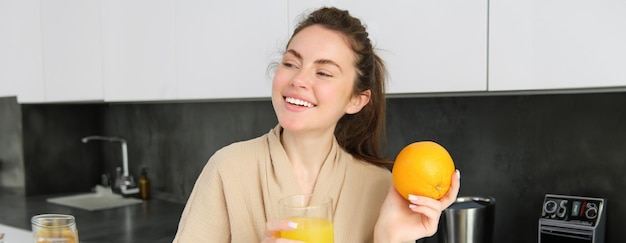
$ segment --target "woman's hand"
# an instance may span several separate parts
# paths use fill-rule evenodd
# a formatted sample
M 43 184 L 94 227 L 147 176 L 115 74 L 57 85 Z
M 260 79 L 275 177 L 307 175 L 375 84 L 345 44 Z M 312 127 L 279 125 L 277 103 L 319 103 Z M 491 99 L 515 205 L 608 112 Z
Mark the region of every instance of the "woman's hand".
M 266 237 L 261 243 L 302 243 L 304 242 L 280 238 L 280 232 L 295 229 L 298 225 L 293 222 L 282 220 L 277 220 L 275 221 L 270 221 L 266 223 L 266 229 L 265 233 Z
M 451 186 L 446 195 L 439 200 L 420 196 L 409 195 L 409 202 L 398 193 L 393 185 L 390 188 L 387 196 L 382 206 L 379 217 L 375 227 L 374 236 L 374 242 L 380 243 L 385 242 L 393 242 L 391 243 L 414 241 L 421 238 L 431 236 L 436 233 L 442 211 L 455 202 L 460 188 L 460 173 L 458 170 L 453 175 L 451 179 Z

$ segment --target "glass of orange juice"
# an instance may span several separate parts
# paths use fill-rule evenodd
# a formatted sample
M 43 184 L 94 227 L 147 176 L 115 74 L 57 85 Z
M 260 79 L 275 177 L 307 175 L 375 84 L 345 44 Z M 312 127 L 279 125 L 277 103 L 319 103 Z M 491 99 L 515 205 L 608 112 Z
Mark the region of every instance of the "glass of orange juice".
M 325 196 L 315 196 L 307 194 L 305 195 L 297 195 L 284 198 L 279 201 L 279 212 L 281 218 L 298 224 L 296 228 L 288 231 L 282 231 L 280 237 L 283 238 L 302 241 L 308 243 L 334 243 L 334 234 L 332 217 L 333 213 L 333 207 L 332 198 Z
M 79 243 L 78 234 L 74 216 L 62 214 L 43 214 L 32 217 L 31 222 L 32 226 L 34 243 Z

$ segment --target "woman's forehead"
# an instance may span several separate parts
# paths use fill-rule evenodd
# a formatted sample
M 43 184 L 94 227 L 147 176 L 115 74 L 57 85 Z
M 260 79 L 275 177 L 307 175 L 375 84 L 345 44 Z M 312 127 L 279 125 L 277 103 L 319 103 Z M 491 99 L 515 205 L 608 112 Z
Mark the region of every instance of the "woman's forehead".
M 298 53 L 300 58 L 325 59 L 336 62 L 348 63 L 353 64 L 355 54 L 352 49 L 345 35 L 337 31 L 331 30 L 318 25 L 313 25 L 303 29 L 295 35 L 294 35 L 287 48 L 288 51 L 294 51 Z

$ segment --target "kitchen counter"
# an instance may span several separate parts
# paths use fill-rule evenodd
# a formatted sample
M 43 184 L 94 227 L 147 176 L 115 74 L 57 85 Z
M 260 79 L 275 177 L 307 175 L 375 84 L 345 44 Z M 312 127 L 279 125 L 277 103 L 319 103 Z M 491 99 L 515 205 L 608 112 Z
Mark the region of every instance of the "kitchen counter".
M 30 218 L 35 215 L 49 213 L 71 214 L 75 217 L 81 243 L 106 243 L 110 242 L 123 243 L 151 242 L 156 243 L 172 243 L 184 205 L 157 199 L 148 200 L 138 204 L 110 209 L 90 211 L 54 204 L 46 202 L 46 198 L 52 197 L 57 195 L 27 197 L 0 190 L 0 224 L 30 231 L 31 227 Z

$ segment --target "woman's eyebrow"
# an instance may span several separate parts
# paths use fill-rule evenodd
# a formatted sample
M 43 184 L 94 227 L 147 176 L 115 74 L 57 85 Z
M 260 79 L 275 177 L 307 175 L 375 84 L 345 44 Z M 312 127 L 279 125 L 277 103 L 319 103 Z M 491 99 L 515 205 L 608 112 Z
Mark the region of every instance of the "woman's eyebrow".
M 320 59 L 315 61 L 316 64 L 325 64 L 332 65 L 337 67 L 342 74 L 343 72 L 340 66 L 335 62 L 331 60 L 327 59 Z
M 332 65 L 337 67 L 342 74 L 343 72 L 340 65 L 339 65 L 335 62 L 329 59 L 319 59 L 314 62 L 317 64 L 323 64 Z M 301 60 L 302 58 L 301 54 L 298 52 L 292 49 L 288 49 L 287 52 L 288 53 L 292 54 L 292 55 Z
M 296 58 L 301 59 L 302 59 L 302 58 L 301 54 L 296 51 L 292 49 L 289 49 L 288 48 L 287 53 L 290 53 L 296 57 Z

